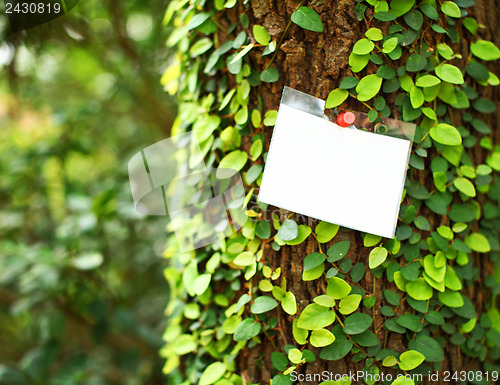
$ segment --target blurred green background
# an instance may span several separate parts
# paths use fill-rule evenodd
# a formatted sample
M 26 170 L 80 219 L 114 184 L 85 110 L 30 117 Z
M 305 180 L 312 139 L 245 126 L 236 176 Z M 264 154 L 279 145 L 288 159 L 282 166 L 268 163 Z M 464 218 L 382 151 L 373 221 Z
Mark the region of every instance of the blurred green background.
M 165 323 L 163 312 L 168 300 L 168 288 L 163 276 L 164 261 L 161 256 L 165 243 L 165 223 L 162 217 L 140 217 L 134 210 L 128 183 L 127 162 L 137 151 L 167 137 L 175 112 L 174 101 L 161 89 L 160 78 L 170 59 L 165 43 L 166 33 L 161 21 L 168 1 L 138 0 L 82 0 L 69 14 L 43 25 L 15 34 L 11 33 L 2 2 L 0 11 L 0 384 L 165 384 L 158 355 Z

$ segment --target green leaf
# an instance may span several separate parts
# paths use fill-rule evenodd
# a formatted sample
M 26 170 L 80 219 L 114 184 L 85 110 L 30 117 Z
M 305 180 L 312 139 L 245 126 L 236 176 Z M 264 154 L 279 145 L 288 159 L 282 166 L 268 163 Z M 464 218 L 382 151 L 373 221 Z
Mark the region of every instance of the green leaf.
M 341 334 L 337 336 L 335 341 L 330 345 L 322 349 L 320 353 L 320 358 L 324 360 L 329 360 L 336 361 L 341 359 L 347 355 L 351 350 L 353 346 L 353 342 L 347 339 L 347 337 Z
M 371 234 L 369 234 L 367 233 L 364 238 L 363 243 L 364 246 L 366 247 L 370 247 L 374 246 L 380 242 L 382 238 L 383 237 Z
M 355 87 L 356 87 L 360 80 L 353 76 L 349 76 L 344 78 L 343 78 L 341 82 L 340 83 L 339 88 L 344 89 L 351 89 Z
M 335 336 L 329 331 L 325 329 L 317 329 L 312 331 L 310 341 L 311 345 L 315 347 L 323 347 L 329 345 L 335 341 Z
M 240 150 L 236 150 L 231 152 L 222 158 L 219 165 L 216 175 L 218 177 L 224 176 L 222 177 L 228 178 L 233 175 L 234 175 L 238 172 L 244 167 L 247 162 L 248 158 L 248 154 L 245 152 Z
M 421 11 L 428 17 L 433 20 L 438 20 L 439 18 L 439 16 L 435 7 L 435 6 L 428 4 L 424 3 L 420 5 L 420 7 Z
M 424 96 L 421 90 L 417 86 L 413 86 L 410 90 L 410 100 L 412 107 L 416 109 L 422 106 L 425 100 L 424 101 Z
M 320 265 L 315 267 L 315 268 L 305 271 L 303 271 L 302 278 L 303 281 L 310 281 L 318 279 L 324 272 L 325 268 L 324 264 L 320 264 Z
M 393 38 L 390 38 L 383 43 L 383 47 L 382 52 L 387 54 L 388 53 L 393 52 L 396 47 L 398 43 L 398 39 L 395 37 L 391 37 Z
M 388 250 L 381 246 L 380 246 L 373 249 L 372 250 L 369 255 L 369 265 L 370 269 L 374 269 L 376 267 L 380 265 L 386 260 L 388 254 Z
M 365 55 L 371 53 L 371 52 L 375 46 L 373 42 L 365 38 L 362 38 L 356 42 L 352 50 L 355 54 L 360 55 Z
M 417 300 L 427 300 L 431 298 L 433 294 L 433 290 L 427 283 L 424 278 L 420 277 L 415 281 L 408 282 L 406 285 L 406 290 L 409 296 Z
M 297 237 L 292 240 L 286 242 L 287 245 L 297 245 L 305 241 L 306 238 L 310 235 L 312 231 L 310 227 L 306 225 L 299 225 L 298 228 L 298 233 Z
M 328 108 L 332 108 L 338 106 L 344 102 L 347 98 L 349 94 L 347 90 L 338 88 L 339 89 L 335 89 L 330 92 L 327 98 L 325 107 Z
M 314 296 L 313 301 L 319 305 L 326 307 L 333 307 L 335 304 L 335 300 L 331 297 L 328 295 L 321 295 L 316 297 L 315 298 Z
M 351 287 L 347 282 L 342 279 L 337 277 L 334 277 L 329 280 L 326 291 L 328 295 L 335 299 L 341 299 L 347 296 L 351 291 Z
M 248 44 L 250 45 L 245 46 L 241 51 L 236 54 L 229 63 L 229 64 L 233 64 L 239 60 L 240 60 L 253 48 L 253 44 Z
M 465 238 L 465 242 L 468 247 L 472 250 L 476 252 L 482 253 L 486 253 L 491 251 L 491 247 L 488 240 L 485 236 L 481 234 L 476 232 L 469 235 Z
M 417 31 L 421 28 L 423 21 L 423 15 L 417 10 L 412 10 L 404 15 L 404 19 L 407 24 L 413 29 Z
M 447 60 L 451 60 L 453 57 L 454 53 L 452 49 L 447 44 L 443 43 L 438 43 L 436 46 L 438 53 Z
M 210 385 L 214 383 L 222 377 L 226 371 L 226 367 L 224 363 L 220 362 L 214 362 L 206 367 L 206 368 L 201 376 L 199 381 L 199 385 Z
M 233 261 L 234 264 L 241 266 L 248 266 L 252 265 L 255 261 L 255 257 L 253 252 L 249 251 L 244 251 L 237 255 L 235 259 Z
M 294 239 L 297 237 L 298 233 L 298 227 L 297 223 L 293 220 L 289 219 L 286 219 L 281 226 L 277 234 L 279 238 L 285 241 L 289 241 Z
M 408 350 L 400 355 L 399 360 L 399 368 L 406 371 L 414 369 L 420 365 L 425 359 L 424 355 L 417 351 L 413 350 Z
M 272 352 L 271 355 L 271 361 L 273 365 L 273 367 L 279 371 L 283 371 L 287 369 L 288 361 L 287 356 L 284 354 L 280 352 Z
M 317 12 L 307 7 L 303 6 L 293 12 L 291 18 L 292 22 L 305 29 L 310 30 L 316 32 L 323 32 L 323 24 L 320 17 Z
M 190 49 L 189 52 L 192 58 L 200 55 L 206 52 L 207 51 L 213 46 L 213 41 L 208 38 L 202 38 L 194 43 Z
M 476 190 L 472 182 L 466 178 L 464 177 L 458 177 L 453 182 L 455 187 L 461 192 L 466 195 L 470 197 L 475 197 L 476 195 Z
M 487 61 L 496 60 L 500 58 L 500 52 L 499 48 L 495 46 L 492 42 L 479 39 L 475 42 L 470 45 L 471 52 L 477 57 L 483 60 Z
M 444 292 L 438 292 L 438 297 L 441 302 L 445 305 L 449 307 L 456 308 L 463 307 L 464 303 L 463 299 L 459 292 L 455 291 L 447 290 Z
M 298 364 L 302 362 L 303 358 L 302 352 L 298 349 L 297 348 L 293 348 L 288 351 L 288 359 L 294 364 Z
M 345 315 L 350 314 L 357 310 L 362 299 L 361 295 L 355 294 L 351 294 L 353 295 L 349 295 L 346 297 L 342 298 L 339 304 L 339 309 L 340 313 Z
M 410 11 L 413 6 L 415 2 L 415 0 L 392 0 L 390 3 L 390 12 L 397 17 L 401 16 Z
M 456 146 L 462 144 L 462 139 L 460 134 L 456 128 L 448 124 L 440 123 L 430 129 L 430 135 L 432 139 L 439 143 L 450 146 Z
M 363 313 L 356 313 L 347 317 L 345 320 L 343 329 L 345 333 L 351 335 L 356 334 L 360 334 L 369 328 L 373 321 L 372 317 L 367 314 Z
M 335 237 L 339 229 L 339 226 L 331 223 L 322 221 L 316 227 L 315 232 L 317 237 L 317 241 L 320 243 L 324 243 L 328 242 Z
M 258 25 L 254 25 L 253 28 L 253 34 L 256 41 L 260 44 L 265 46 L 269 45 L 270 41 L 271 41 L 271 37 L 266 28 L 262 26 Z
M 374 97 L 379 91 L 381 87 L 382 82 L 382 78 L 375 74 L 371 74 L 366 76 L 362 78 L 356 88 L 356 92 L 358 93 L 358 100 L 363 101 L 367 101 Z
M 314 303 L 308 305 L 301 313 L 298 319 L 297 326 L 300 328 L 308 330 L 320 329 L 332 324 L 335 320 L 336 317 L 334 312 L 327 308 Z
M 281 302 L 281 305 L 283 309 L 286 313 L 290 315 L 294 315 L 297 311 L 296 298 L 293 292 L 287 291 Z
M 441 6 L 441 11 L 445 14 L 451 17 L 455 18 L 459 18 L 461 17 L 461 13 L 460 9 L 457 4 L 451 1 L 445 1 Z
M 418 334 L 415 339 L 409 341 L 409 348 L 418 352 L 424 355 L 426 361 L 431 362 L 440 362 L 444 360 L 444 355 L 443 350 L 439 344 L 436 340 L 428 336 L 422 334 Z
M 457 67 L 450 64 L 441 64 L 435 68 L 435 73 L 440 79 L 449 83 L 456 84 L 463 84 L 464 80 L 463 76 L 461 72 Z
M 357 55 L 354 53 L 352 51 L 349 57 L 349 64 L 353 72 L 356 73 L 360 71 L 364 68 L 365 68 L 369 61 L 370 57 L 370 55 Z
M 263 148 L 262 140 L 258 139 L 252 145 L 250 149 L 250 154 L 252 161 L 253 161 L 257 160 L 260 155 L 261 155 Z
M 275 82 L 279 79 L 279 71 L 275 68 L 271 67 L 263 71 L 260 75 L 260 79 L 261 81 L 270 83 Z
M 273 298 L 269 296 L 260 296 L 255 299 L 255 300 L 250 309 L 252 313 L 257 314 L 261 314 L 269 311 L 277 307 L 278 306 L 278 302 Z
M 436 77 L 432 75 L 425 75 L 418 78 L 415 84 L 419 87 L 430 87 L 435 86 L 441 83 L 441 80 Z
M 304 260 L 304 271 L 307 271 L 315 268 L 320 265 L 325 261 L 327 255 L 316 252 L 313 252 L 305 257 Z
M 210 283 L 212 275 L 208 273 L 207 273 L 199 275 L 195 280 L 193 286 L 193 290 L 195 294 L 200 295 L 204 293 L 208 287 Z
M 478 27 L 478 23 L 477 22 L 474 18 L 468 17 L 464 19 L 463 18 L 462 24 L 463 22 L 464 27 L 468 29 L 471 34 L 476 35 Z
M 235 341 L 246 341 L 256 336 L 260 333 L 261 329 L 261 325 L 250 318 L 247 318 L 240 323 L 236 329 L 233 337 Z
M 297 343 L 303 345 L 307 343 L 308 331 L 305 329 L 299 328 L 297 325 L 298 320 L 296 317 L 294 320 L 293 318 L 292 329 L 292 333 L 294 338 Z
M 398 360 L 393 356 L 388 356 L 383 360 L 382 364 L 383 366 L 390 367 L 395 366 L 397 363 L 398 365 Z
M 369 39 L 373 41 L 379 41 L 383 39 L 383 35 L 382 31 L 378 28 L 370 28 L 365 32 L 365 36 Z
M 347 253 L 350 247 L 350 242 L 348 241 L 339 241 L 341 242 L 337 242 L 333 245 L 327 250 L 328 260 L 330 262 L 335 262 L 339 260 L 344 257 Z

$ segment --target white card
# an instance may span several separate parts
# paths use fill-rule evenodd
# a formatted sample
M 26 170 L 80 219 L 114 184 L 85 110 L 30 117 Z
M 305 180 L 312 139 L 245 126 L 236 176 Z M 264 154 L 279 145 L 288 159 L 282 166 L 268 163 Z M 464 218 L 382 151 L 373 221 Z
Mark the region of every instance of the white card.
M 353 229 L 389 238 L 394 238 L 411 145 L 409 140 L 342 127 L 325 119 L 281 103 L 268 154 L 258 198 L 259 201 L 294 212 Z

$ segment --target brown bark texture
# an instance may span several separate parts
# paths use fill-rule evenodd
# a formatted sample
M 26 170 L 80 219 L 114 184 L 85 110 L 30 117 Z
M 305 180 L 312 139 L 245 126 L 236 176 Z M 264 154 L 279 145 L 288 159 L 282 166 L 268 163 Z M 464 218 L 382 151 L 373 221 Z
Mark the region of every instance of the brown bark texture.
M 370 25 L 367 18 L 361 22 L 357 21 L 354 9 L 357 3 L 353 0 L 317 0 L 302 2 L 298 0 L 250 0 L 250 8 L 240 3 L 228 13 L 230 18 L 220 22 L 228 25 L 238 20 L 240 14 L 245 12 L 250 19 L 250 26 L 257 24 L 265 26 L 274 39 L 282 40 L 272 67 L 279 69 L 280 79 L 273 83 L 262 83 L 252 97 L 255 103 L 258 95 L 262 98 L 263 110 L 278 109 L 283 87 L 288 86 L 325 100 L 331 90 L 337 88 L 342 78 L 353 75 L 349 68 L 348 58 L 354 44 L 371 27 L 378 27 L 387 32 L 387 23 L 379 23 L 374 18 Z M 272 262 L 272 269 L 280 267 L 287 282 L 287 288 L 297 296 L 298 314 L 317 296 L 325 293 L 326 278 L 305 283 L 302 279 L 303 258 L 307 255 L 318 250 L 318 244 L 311 235 L 307 241 L 297 246 L 284 246 L 278 251 L 274 251 L 269 244 L 266 254 Z M 383 348 L 389 348 L 399 352 L 407 351 L 408 341 L 404 334 L 391 333 L 382 327 L 385 318 L 379 311 L 385 303 L 381 292 L 386 288 L 398 291 L 394 284 L 385 280 L 385 275 L 375 281 L 367 266 L 364 278 L 356 284 L 370 294 L 375 294 L 377 301 L 373 309 L 361 309 L 374 317 L 374 328 Z M 240 353 L 237 363 L 237 372 L 242 375 L 246 383 L 268 383 L 273 375 L 271 352 L 276 350 L 269 339 L 263 338 L 261 343 Z M 500 40 L 500 28 L 499 24 L 500 6 L 496 0 L 476 0 L 476 5 L 469 9 L 470 14 L 487 27 L 479 31 L 479 37 L 493 41 L 498 47 Z M 319 349 L 307 345 L 306 347 L 315 353 L 317 361 L 303 365 L 297 370 L 302 373 L 319 373 L 325 370 L 341 374 L 363 369 L 364 361 L 354 362 L 351 354 L 338 361 L 327 361 L 319 358 Z M 292 23 L 285 33 L 292 14 L 300 5 L 305 5 L 315 10 L 321 17 L 324 27 L 324 33 L 307 31 Z M 369 250 L 363 246 L 363 240 L 359 232 L 340 230 L 334 241 L 348 240 L 352 243 L 347 257 L 352 259 L 353 265 L 359 262 L 367 263 Z M 460 354 L 460 348 L 450 343 L 445 349 L 445 359 L 442 370 L 463 370 L 468 367 L 472 369 L 476 367 L 475 362 L 470 366 L 470 358 Z M 290 316 L 279 309 L 277 313 L 281 330 L 273 342 L 282 352 L 285 345 L 294 343 L 292 332 L 292 320 L 297 316 Z M 478 311 L 482 310 L 483 292 L 479 285 L 465 289 L 464 293 L 472 299 Z M 265 69 L 272 55 L 262 57 L 257 53 L 250 53 L 252 66 L 260 71 Z M 427 42 L 432 46 L 444 38 L 431 30 L 427 19 L 423 28 Z M 431 172 L 414 170 L 407 177 L 424 183 L 432 179 Z M 492 115 L 487 122 L 494 130 L 497 144 L 500 138 L 498 116 Z M 465 57 L 469 55 L 468 44 L 453 44 L 453 49 Z M 367 108 L 350 98 L 346 106 L 367 113 Z M 433 224 L 447 220 L 428 211 L 423 212 Z M 487 260 L 480 261 L 475 259 L 485 276 L 491 269 Z M 482 93 L 498 103 L 498 91 L 492 88 Z M 272 127 L 266 127 L 264 133 L 266 141 L 264 148 L 268 149 L 272 131 Z M 401 306 L 397 309 L 396 316 L 413 310 L 403 301 Z M 479 148 L 468 153 L 477 160 L 484 160 L 484 155 Z M 295 216 L 298 223 L 308 224 L 314 229 L 316 221 Z M 387 103 L 391 106 L 393 117 L 400 117 L 396 108 L 388 97 Z M 405 64 L 405 56 L 393 64 L 393 69 Z M 498 74 L 498 65 L 491 64 L 489 70 Z M 370 62 L 366 74 L 374 72 L 375 66 Z M 323 245 L 323 253 L 333 242 Z M 224 41 L 229 37 L 221 35 L 219 40 Z M 236 29 L 232 34 L 236 36 L 240 30 Z M 460 122 L 460 113 L 455 118 Z M 250 28 L 247 33 L 252 36 Z

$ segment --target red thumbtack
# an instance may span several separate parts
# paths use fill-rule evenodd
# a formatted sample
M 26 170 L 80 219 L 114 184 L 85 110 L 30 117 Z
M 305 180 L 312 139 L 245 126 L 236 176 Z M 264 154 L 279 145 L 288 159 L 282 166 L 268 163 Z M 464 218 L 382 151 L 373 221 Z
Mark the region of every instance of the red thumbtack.
M 347 127 L 354 123 L 355 119 L 355 115 L 351 112 L 343 112 L 339 114 L 337 118 L 337 124 L 341 126 L 342 127 Z

